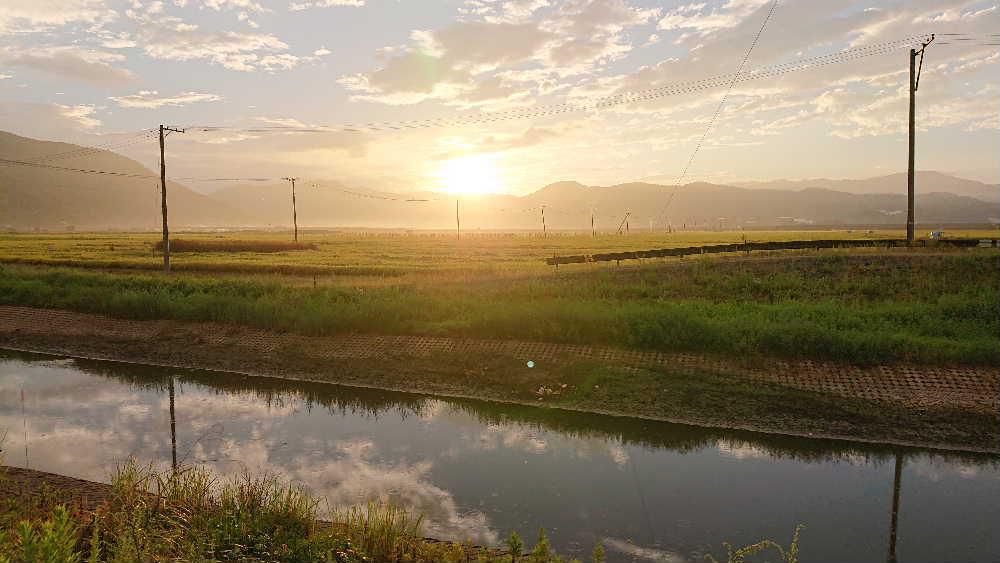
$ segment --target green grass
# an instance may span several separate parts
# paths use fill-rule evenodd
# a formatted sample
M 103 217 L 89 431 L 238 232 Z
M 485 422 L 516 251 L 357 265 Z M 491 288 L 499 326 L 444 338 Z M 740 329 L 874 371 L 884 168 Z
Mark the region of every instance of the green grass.
M 45 503 L 33 497 L 17 505 L 6 498 L 0 507 L 0 563 L 51 563 L 163 561 L 217 561 L 319 563 L 453 563 L 473 561 L 484 563 L 563 563 L 568 561 L 551 549 L 543 532 L 533 552 L 524 556 L 471 545 L 428 541 L 420 536 L 420 517 L 412 517 L 404 509 L 376 503 L 347 510 L 332 522 L 321 520 L 317 509 L 322 502 L 307 491 L 271 476 L 244 475 L 222 481 L 206 469 L 183 467 L 175 471 L 160 471 L 129 460 L 112 475 L 109 498 L 93 508 L 84 508 L 70 491 L 62 491 L 69 501 Z M 596 548 L 594 562 L 603 562 L 602 550 Z
M 995 249 L 930 252 L 900 250 L 891 252 L 846 252 L 796 253 L 756 258 L 709 258 L 622 268 L 586 266 L 582 268 L 498 276 L 447 274 L 386 284 L 305 284 L 279 277 L 251 278 L 122 273 L 8 265 L 0 274 L 0 304 L 68 309 L 131 318 L 226 322 L 311 335 L 357 332 L 476 337 L 610 345 L 678 352 L 698 352 L 744 357 L 778 356 L 838 360 L 857 363 L 906 362 L 933 364 L 1000 365 L 1000 293 Z

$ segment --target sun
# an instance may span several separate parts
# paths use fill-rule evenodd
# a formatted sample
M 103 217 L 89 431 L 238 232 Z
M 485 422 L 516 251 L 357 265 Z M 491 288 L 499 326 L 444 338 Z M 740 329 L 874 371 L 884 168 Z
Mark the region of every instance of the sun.
M 497 164 L 497 155 L 482 154 L 458 157 L 445 161 L 438 170 L 436 175 L 444 191 L 455 194 L 466 194 L 470 195 L 502 192 L 504 187 Z

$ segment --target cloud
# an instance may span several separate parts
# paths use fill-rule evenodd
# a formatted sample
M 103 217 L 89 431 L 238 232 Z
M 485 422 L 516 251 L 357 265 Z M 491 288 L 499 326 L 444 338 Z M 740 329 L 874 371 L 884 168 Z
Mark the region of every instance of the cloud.
M 421 30 L 413 32 L 411 45 L 401 48 L 387 48 L 381 51 L 386 59 L 381 69 L 343 77 L 339 82 L 357 94 L 353 99 L 399 105 L 434 100 L 465 107 L 480 105 L 485 101 L 508 105 L 518 93 L 523 96 L 526 89 L 543 87 L 551 91 L 550 79 L 588 73 L 625 55 L 633 47 L 622 34 L 626 29 L 646 23 L 659 14 L 659 10 L 644 10 L 632 7 L 623 0 L 571 0 L 529 22 L 522 16 L 534 14 L 550 5 L 546 2 L 468 2 L 463 12 L 479 19 L 459 22 L 437 30 Z M 519 78 L 527 84 L 514 84 Z
M 206 7 L 216 11 L 220 11 L 224 9 L 234 9 L 258 13 L 262 13 L 270 11 L 259 3 L 252 0 L 201 0 L 201 4 Z
M 0 33 L 14 32 L 23 33 L 31 31 L 42 31 L 55 27 L 79 22 L 90 23 L 114 17 L 114 13 L 106 7 L 103 0 L 4 0 L 0 5 Z
M 81 81 L 100 86 L 120 85 L 131 81 L 134 77 L 129 70 L 116 67 L 110 64 L 125 59 L 121 55 L 72 47 L 53 47 L 49 48 L 19 49 L 8 49 L 0 52 L 0 61 L 9 66 L 20 67 Z
M 314 0 L 316 1 L 293 2 L 289 4 L 289 11 L 300 11 L 315 8 L 342 7 L 361 7 L 365 6 L 365 0 Z
M 70 139 L 77 142 L 90 143 L 101 142 L 93 140 L 92 135 L 102 123 L 96 116 L 98 109 L 90 105 L 71 105 L 27 103 L 8 101 L 0 101 L 0 121 L 4 124 L 3 129 L 17 134 L 38 138 L 47 138 Z
M 477 17 L 492 23 L 505 22 L 514 23 L 527 21 L 535 12 L 550 5 L 549 0 L 467 0 L 464 6 L 458 10 L 462 14 Z
M 96 111 L 95 105 L 75 105 L 73 106 L 54 104 L 58 115 L 77 124 L 82 128 L 89 129 L 100 126 L 102 122 L 93 116 Z
M 231 70 L 249 72 L 261 70 L 269 72 L 292 69 L 305 59 L 287 52 L 289 46 L 274 35 L 262 33 L 229 31 L 208 31 L 174 16 L 151 17 L 149 14 L 130 9 L 125 11 L 127 16 L 139 25 L 136 39 L 143 47 L 145 53 L 154 59 L 180 61 L 207 61 Z
M 721 30 L 732 28 L 737 26 L 763 6 L 769 3 L 773 0 L 728 0 L 723 6 L 708 8 L 706 3 L 691 3 L 680 6 L 667 13 L 658 23 L 658 28 L 662 30 L 693 30 L 703 36 Z
M 218 101 L 222 99 L 220 95 L 190 91 L 181 93 L 171 96 L 159 96 L 157 91 L 144 90 L 132 95 L 112 97 L 108 98 L 117 103 L 122 108 L 158 108 L 166 106 L 181 106 L 193 103 Z

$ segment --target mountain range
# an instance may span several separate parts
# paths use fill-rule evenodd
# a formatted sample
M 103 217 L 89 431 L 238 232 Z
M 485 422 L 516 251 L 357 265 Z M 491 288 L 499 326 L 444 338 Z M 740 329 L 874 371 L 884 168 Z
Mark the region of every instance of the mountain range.
M 382 192 L 361 186 L 345 186 L 333 180 L 301 182 L 297 185 L 297 207 L 300 227 L 452 229 L 457 207 L 464 229 L 540 229 L 542 209 L 549 229 L 590 229 L 592 213 L 597 228 L 607 232 L 626 222 L 630 229 L 663 228 L 669 224 L 679 228 L 757 228 L 777 226 L 901 226 L 905 223 L 906 179 L 904 173 L 861 180 L 784 180 L 728 185 L 693 183 L 675 188 L 651 183 L 629 183 L 610 186 L 589 186 L 570 181 L 556 182 L 524 196 L 503 195 L 463 196 L 426 192 L 399 194 Z M 157 175 L 134 160 L 109 151 L 89 151 L 76 158 L 51 159 L 46 157 L 80 149 L 77 145 L 37 140 L 0 131 L 0 159 L 35 162 L 39 167 L 0 162 L 0 228 L 11 230 L 154 229 L 160 225 L 160 199 Z M 248 227 L 288 228 L 291 223 L 291 199 L 288 182 L 236 184 L 205 195 L 177 182 L 168 182 L 170 221 L 175 228 Z M 917 174 L 916 216 L 921 228 L 942 225 L 1000 223 L 1000 187 L 937 172 L 923 171 Z M 59 170 L 48 166 L 119 172 L 125 176 Z

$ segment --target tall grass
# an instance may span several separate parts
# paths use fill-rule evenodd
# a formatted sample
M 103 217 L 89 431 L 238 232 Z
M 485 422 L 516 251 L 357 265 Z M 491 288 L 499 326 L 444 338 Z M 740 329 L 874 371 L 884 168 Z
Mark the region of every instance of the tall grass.
M 200 561 L 374 563 L 567 563 L 551 547 L 543 531 L 531 553 L 523 554 L 520 539 L 513 533 L 509 552 L 447 542 L 428 541 L 420 536 L 422 518 L 397 507 L 375 503 L 340 511 L 334 523 L 322 522 L 317 517 L 318 500 L 306 491 L 271 476 L 245 475 L 222 481 L 206 470 L 188 467 L 166 473 L 130 460 L 118 468 L 111 478 L 111 496 L 92 512 L 72 511 L 61 504 L 52 505 L 42 514 L 33 509 L 11 526 L 0 526 L 0 563 L 50 563 L 165 561 Z M 594 550 L 593 562 L 603 563 L 603 548 Z

